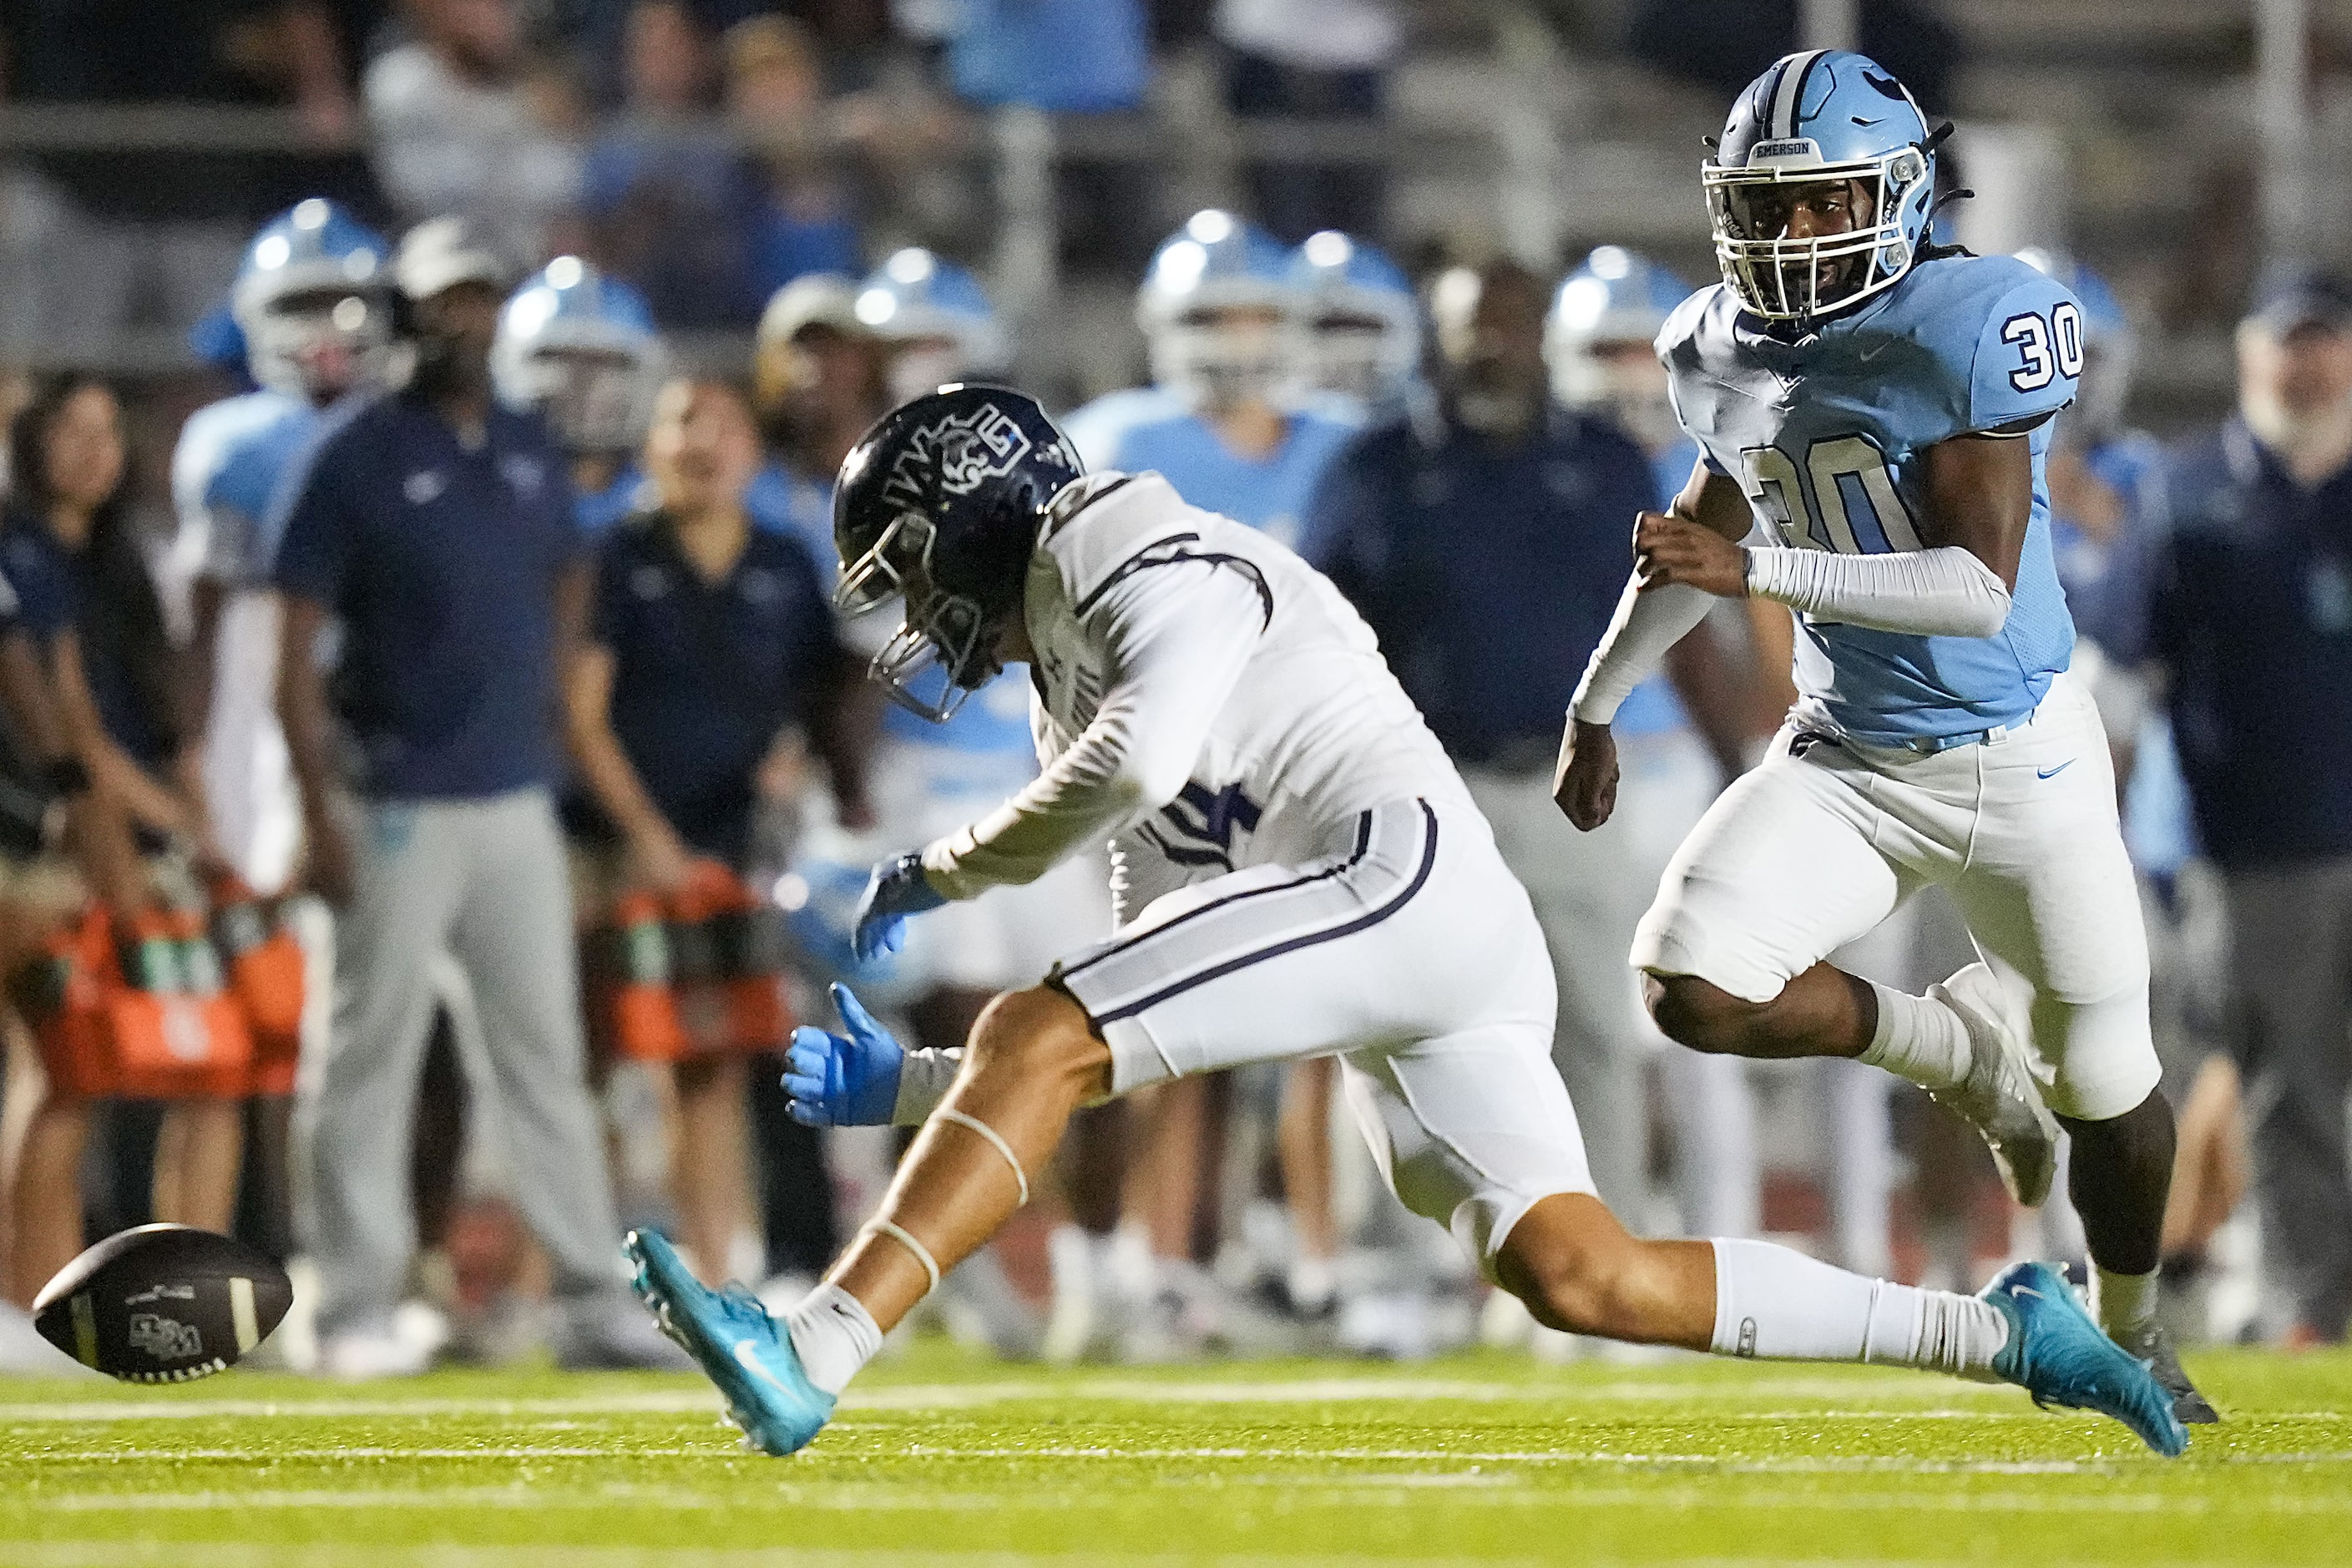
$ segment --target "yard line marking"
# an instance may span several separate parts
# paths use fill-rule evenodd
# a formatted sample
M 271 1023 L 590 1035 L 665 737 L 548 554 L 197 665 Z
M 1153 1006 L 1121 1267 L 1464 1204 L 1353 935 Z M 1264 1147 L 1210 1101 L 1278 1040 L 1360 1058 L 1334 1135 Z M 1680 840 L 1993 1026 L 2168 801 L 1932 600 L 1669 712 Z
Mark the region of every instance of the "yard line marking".
M 1626 1382 L 1548 1386 L 1434 1378 L 1316 1379 L 1258 1383 L 1236 1380 L 1181 1384 L 1130 1377 L 1103 1377 L 1066 1383 L 1018 1379 L 971 1384 L 929 1384 L 852 1389 L 842 1401 L 843 1409 L 894 1412 L 979 1407 L 1005 1403 L 1284 1404 L 1457 1401 L 1553 1405 L 1611 1402 L 1656 1403 L 1692 1397 L 1689 1384 Z M 535 1398 L 150 1398 L 0 1403 L 0 1425 L 150 1419 L 295 1418 L 299 1419 L 695 1414 L 710 1407 L 716 1395 L 698 1384 Z M 1817 1398 L 1838 1403 L 1838 1414 L 1864 1417 L 1980 1414 L 1979 1410 L 1876 1409 L 1867 1403 L 1875 1394 L 1990 1401 L 2009 1394 L 2003 1388 L 1937 1387 L 1916 1379 L 1758 1379 L 1711 1390 L 1736 1398 Z M 1787 1418 L 1786 1412 L 1728 1410 L 1722 1415 L 1732 1419 Z
M 1844 1510 L 2069 1514 L 2352 1514 L 2352 1497 L 2242 1498 L 2099 1493 L 1922 1495 L 1909 1489 L 1806 1497 L 1770 1489 L 1727 1491 L 1721 1485 L 1606 1489 L 1559 1491 L 1506 1486 L 1465 1488 L 1456 1494 L 1461 1503 L 1579 1510 L 1600 1507 L 1732 1509 L 1836 1512 Z M 542 1486 L 519 1482 L 510 1486 L 442 1489 L 429 1491 L 323 1489 L 181 1493 L 80 1493 L 44 1496 L 35 1505 L 43 1515 L 229 1511 L 250 1510 L 342 1511 L 439 1510 L 461 1507 L 533 1510 L 601 1506 L 592 1488 L 575 1500 Z M 902 1492 L 880 1483 L 835 1487 L 790 1485 L 769 1496 L 648 1488 L 627 1495 L 639 1503 L 740 1515 L 750 1511 L 924 1512 L 1005 1512 L 1034 1510 L 1043 1501 L 1035 1493 L 1009 1494 L 999 1489 Z M 1299 1500 L 1328 1506 L 1424 1506 L 1410 1488 L 1384 1476 L 1375 1485 L 1354 1481 L 1316 1489 Z

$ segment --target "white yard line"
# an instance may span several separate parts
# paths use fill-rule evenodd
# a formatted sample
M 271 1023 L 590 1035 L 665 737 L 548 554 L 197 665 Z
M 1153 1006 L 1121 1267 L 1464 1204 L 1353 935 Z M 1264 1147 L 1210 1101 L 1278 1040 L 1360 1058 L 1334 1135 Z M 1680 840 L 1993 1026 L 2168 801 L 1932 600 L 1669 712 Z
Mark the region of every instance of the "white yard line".
M 1013 1380 L 971 1384 L 930 1384 L 853 1389 L 843 1400 L 843 1409 L 894 1412 L 980 1407 L 1022 1402 L 1064 1404 L 1090 1401 L 1159 1405 L 1291 1404 L 1450 1401 L 1538 1404 L 1569 1408 L 1590 1403 L 1655 1403 L 1717 1393 L 1734 1398 L 1818 1398 L 1840 1403 L 1841 1413 L 1875 1416 L 1975 1415 L 1981 1411 L 1937 1408 L 1872 1410 L 1861 1406 L 1873 1394 L 1969 1400 L 2000 1397 L 2008 1391 L 1900 1380 L 1758 1379 L 1717 1387 L 1621 1382 L 1551 1388 L 1452 1379 L 1321 1379 L 1279 1382 L 1169 1382 L 1132 1377 L 1101 1377 L 1066 1383 Z M 660 1388 L 522 1399 L 392 1395 L 287 1399 L 180 1397 L 0 1403 L 0 1425 L 159 1419 L 212 1419 L 261 1416 L 302 1419 L 693 1414 L 711 1407 L 715 1395 L 699 1386 Z M 1723 1411 L 1727 1418 L 1778 1418 L 1782 1412 Z

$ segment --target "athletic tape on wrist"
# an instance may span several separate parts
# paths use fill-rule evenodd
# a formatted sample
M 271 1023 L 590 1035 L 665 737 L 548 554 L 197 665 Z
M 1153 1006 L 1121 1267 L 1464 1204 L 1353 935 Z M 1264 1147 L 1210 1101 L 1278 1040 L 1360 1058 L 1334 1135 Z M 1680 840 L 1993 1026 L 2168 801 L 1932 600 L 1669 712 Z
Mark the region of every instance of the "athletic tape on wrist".
M 974 1117 L 952 1108 L 940 1107 L 932 1113 L 940 1120 L 950 1121 L 973 1131 L 989 1142 L 1011 1166 L 1018 1185 L 1019 1204 L 1025 1206 L 1030 1195 L 1029 1187 L 1024 1172 L 1008 1142 L 994 1130 Z
M 891 1222 L 878 1218 L 869 1222 L 866 1228 L 870 1232 L 891 1238 L 910 1251 L 926 1271 L 929 1282 L 927 1292 L 937 1290 L 940 1283 L 941 1272 L 932 1254 L 920 1241 L 904 1228 Z

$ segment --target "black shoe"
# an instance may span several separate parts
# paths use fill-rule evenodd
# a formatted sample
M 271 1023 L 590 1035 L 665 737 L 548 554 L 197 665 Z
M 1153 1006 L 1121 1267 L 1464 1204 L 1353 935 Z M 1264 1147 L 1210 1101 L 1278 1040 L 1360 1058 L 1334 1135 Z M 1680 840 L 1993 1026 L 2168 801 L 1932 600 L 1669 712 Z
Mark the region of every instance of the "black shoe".
M 2158 1383 L 2173 1396 L 2175 1415 L 2184 1424 L 2217 1424 L 2221 1419 L 2214 1407 L 2193 1384 L 2179 1361 L 2169 1336 L 2160 1324 L 2151 1323 L 2143 1331 L 2116 1341 L 2131 1355 L 2147 1363 Z

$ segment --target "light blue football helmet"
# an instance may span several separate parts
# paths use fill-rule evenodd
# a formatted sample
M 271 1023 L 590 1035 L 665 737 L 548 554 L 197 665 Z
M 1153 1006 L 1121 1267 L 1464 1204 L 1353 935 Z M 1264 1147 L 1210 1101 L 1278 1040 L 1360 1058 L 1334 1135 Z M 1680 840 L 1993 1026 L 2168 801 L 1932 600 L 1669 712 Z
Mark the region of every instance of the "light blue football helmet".
M 2107 284 L 2096 272 L 2063 251 L 2031 247 L 2016 253 L 2016 258 L 2066 286 L 2081 306 L 2083 370 L 2068 427 L 2092 441 L 2105 440 L 2121 432 L 2136 363 L 2137 338 L 2129 315 Z
M 644 440 L 669 363 L 649 308 L 640 291 L 573 256 L 558 257 L 514 292 L 503 308 L 489 362 L 499 399 L 513 411 L 539 411 L 560 445 L 573 454 L 610 454 L 632 450 Z
M 857 321 L 890 347 L 889 384 L 895 401 L 905 402 L 949 383 L 995 376 L 1007 369 L 1011 353 L 1003 326 L 984 289 L 970 271 L 922 247 L 906 247 L 891 255 L 858 286 L 854 306 Z
M 1382 251 L 1335 229 L 1313 234 L 1290 255 L 1287 280 L 1300 300 L 1305 345 L 1305 380 L 1314 389 L 1371 404 L 1399 395 L 1419 371 L 1423 331 L 1416 298 L 1405 273 Z
M 1646 447 L 1661 447 L 1682 438 L 1666 394 L 1666 377 L 1652 345 L 1669 315 L 1693 291 L 1687 282 L 1666 268 L 1626 247 L 1610 245 L 1598 247 L 1559 286 L 1547 318 L 1543 351 L 1554 395 L 1569 407 L 1596 410 L 1610 416 Z
M 248 245 L 231 294 L 231 313 L 245 340 L 252 378 L 266 388 L 321 402 L 386 374 L 393 338 L 389 247 L 383 238 L 331 200 L 306 198 L 263 226 Z
M 1724 279 L 1751 311 L 1770 321 L 1807 321 L 1850 307 L 1895 283 L 1908 272 L 1929 237 L 1936 141 L 1906 88 L 1874 62 L 1851 50 L 1810 50 L 1786 55 L 1749 85 L 1734 105 L 1712 158 L 1701 166 L 1716 251 Z
M 1206 208 L 1195 214 L 1155 252 L 1138 297 L 1136 319 L 1148 342 L 1153 381 L 1198 409 L 1215 410 L 1280 395 L 1297 376 L 1302 357 L 1298 334 L 1299 295 L 1290 279 L 1290 255 L 1267 233 L 1225 211 Z M 1234 312 L 1251 312 L 1260 320 L 1235 320 Z

